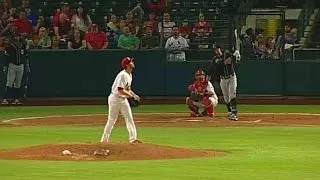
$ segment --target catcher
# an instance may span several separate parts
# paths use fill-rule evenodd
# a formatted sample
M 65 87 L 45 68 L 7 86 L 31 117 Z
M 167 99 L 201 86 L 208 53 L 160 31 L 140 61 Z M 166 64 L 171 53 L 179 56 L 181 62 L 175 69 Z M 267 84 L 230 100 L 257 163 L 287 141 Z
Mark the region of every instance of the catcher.
M 218 98 L 215 92 L 213 85 L 209 81 L 205 79 L 205 74 L 203 70 L 197 70 L 195 74 L 196 79 L 194 83 L 188 86 L 188 89 L 191 93 L 190 97 L 186 97 L 186 104 L 190 110 L 191 112 L 191 116 L 195 117 L 199 117 L 206 116 L 214 117 L 215 115 L 214 107 L 216 107 L 218 103 Z

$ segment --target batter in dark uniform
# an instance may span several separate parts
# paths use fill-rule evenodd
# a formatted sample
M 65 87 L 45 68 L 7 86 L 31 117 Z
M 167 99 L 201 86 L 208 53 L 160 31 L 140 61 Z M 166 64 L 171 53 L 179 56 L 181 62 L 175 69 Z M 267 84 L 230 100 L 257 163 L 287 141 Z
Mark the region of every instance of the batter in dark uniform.
M 237 79 L 236 74 L 234 69 L 234 65 L 235 63 L 240 61 L 240 54 L 237 50 L 233 55 L 230 51 L 226 50 L 222 52 L 221 48 L 215 48 L 214 53 L 215 51 L 215 56 L 214 56 L 212 64 L 209 70 L 209 74 L 213 77 L 215 75 L 220 78 L 220 85 L 223 95 L 224 100 L 228 111 L 228 116 L 229 120 L 233 120 L 236 121 L 238 120 L 237 113 L 236 92 L 237 86 Z
M 11 104 L 17 105 L 22 103 L 19 101 L 20 95 L 20 88 L 23 75 L 25 67 L 25 64 L 27 64 L 27 60 L 28 54 L 27 55 L 26 45 L 18 34 L 15 28 L 13 28 L 11 32 L 11 37 L 5 48 L 5 61 L 4 65 L 3 70 L 7 75 L 6 89 L 5 92 L 3 100 L 1 104 L 5 105 L 9 104 L 8 99 L 12 99 L 14 100 Z

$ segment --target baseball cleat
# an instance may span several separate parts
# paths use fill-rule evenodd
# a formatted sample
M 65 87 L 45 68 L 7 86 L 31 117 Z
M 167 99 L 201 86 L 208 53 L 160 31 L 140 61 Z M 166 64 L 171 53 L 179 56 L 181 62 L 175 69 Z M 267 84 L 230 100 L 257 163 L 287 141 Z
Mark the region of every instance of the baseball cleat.
M 199 114 L 192 112 L 190 114 L 191 117 L 198 117 L 199 115 Z
M 236 115 L 235 114 L 231 114 L 229 118 L 229 120 L 236 121 L 238 121 L 238 119 Z
M 143 144 L 143 142 L 137 139 L 131 142 L 129 143 L 134 144 Z
M 3 102 L 2 100 L 1 105 L 8 105 L 10 103 L 6 100 L 8 99 L 3 99 Z
M 12 101 L 12 105 L 21 105 L 22 103 L 17 99 L 15 99 L 13 103 Z

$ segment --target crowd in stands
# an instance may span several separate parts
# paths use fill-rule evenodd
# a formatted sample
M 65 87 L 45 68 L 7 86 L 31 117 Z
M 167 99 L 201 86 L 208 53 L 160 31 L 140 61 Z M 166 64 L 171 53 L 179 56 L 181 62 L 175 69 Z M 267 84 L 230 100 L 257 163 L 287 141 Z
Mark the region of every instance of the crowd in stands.
M 275 59 L 279 59 L 283 54 L 291 52 L 294 46 L 297 42 L 297 29 L 292 27 L 288 23 L 285 27 L 285 32 L 279 29 L 277 31 L 274 37 L 270 36 L 268 37 L 264 37 L 263 32 L 265 30 L 257 28 L 257 29 L 248 28 L 245 32 L 241 37 L 242 43 L 241 49 L 241 53 L 243 58 L 254 59 L 268 59 L 272 60 Z
M 3 49 L 5 40 L 10 34 L 10 29 L 16 28 L 19 34 L 25 38 L 29 49 L 87 49 L 91 50 L 100 49 L 147 49 L 160 48 L 162 39 L 163 48 L 168 39 L 173 35 L 173 28 L 177 26 L 179 34 L 178 38 L 184 38 L 189 43 L 190 39 L 205 38 L 212 36 L 213 29 L 211 24 L 205 20 L 204 14 L 200 13 L 197 22 L 191 25 L 186 18 L 180 25 L 172 20 L 170 13 L 166 12 L 166 0 L 150 0 L 146 1 L 145 6 L 138 4 L 132 9 L 130 9 L 119 18 L 114 14 L 106 14 L 104 24 L 99 24 L 93 21 L 86 8 L 81 6 L 73 7 L 67 3 L 62 3 L 61 9 L 57 9 L 51 17 L 47 17 L 39 13 L 37 9 L 32 7 L 29 0 L 21 0 L 20 7 L 13 7 L 10 0 L 2 0 L 0 7 L 0 48 Z

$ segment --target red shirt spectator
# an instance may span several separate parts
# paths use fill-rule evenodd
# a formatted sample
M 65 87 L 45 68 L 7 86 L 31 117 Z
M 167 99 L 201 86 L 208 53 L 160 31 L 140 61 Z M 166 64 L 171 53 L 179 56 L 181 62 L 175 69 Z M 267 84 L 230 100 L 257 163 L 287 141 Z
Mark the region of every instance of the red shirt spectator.
M 91 28 L 91 32 L 87 33 L 85 40 L 86 40 L 88 49 L 92 50 L 95 49 L 106 49 L 108 46 L 108 39 L 105 33 L 101 31 L 99 31 L 97 25 L 95 24 L 93 24 Z
M 180 35 L 185 38 L 188 39 L 191 33 L 191 28 L 189 26 L 188 21 L 187 19 L 183 21 L 182 26 L 178 29 L 180 29 Z
M 159 0 L 147 0 L 147 3 L 146 4 L 149 11 L 150 12 L 154 12 L 158 14 L 162 14 L 166 9 L 167 0 L 160 0 L 160 2 L 156 2 Z
M 204 16 L 201 12 L 199 16 L 199 21 L 196 23 L 195 24 L 193 29 L 193 33 L 194 33 L 198 36 L 209 36 L 212 31 L 211 25 L 205 21 Z
M 61 10 L 59 10 L 55 13 L 53 23 L 54 26 L 58 26 L 60 22 L 60 16 L 61 14 L 65 14 L 67 17 L 66 21 L 67 19 L 67 21 L 71 21 L 73 14 L 73 12 L 71 10 L 69 5 L 68 4 L 64 4 Z
M 13 22 L 13 26 L 16 26 L 19 34 L 23 35 L 27 35 L 28 36 L 33 34 L 33 28 L 32 24 L 26 17 L 26 12 L 22 10 L 20 13 L 20 15 L 19 19 L 18 19 Z
M 67 18 L 65 14 L 60 14 L 60 20 L 58 25 L 54 27 L 55 34 L 59 39 L 62 38 L 66 38 L 69 34 L 69 33 L 71 30 L 71 22 L 66 20 L 66 18 Z
M 157 32 L 158 24 L 158 22 L 155 17 L 156 17 L 154 13 L 150 13 L 149 16 L 149 20 L 144 23 L 144 28 L 148 27 L 149 25 L 152 29 L 153 34 L 154 33 Z

